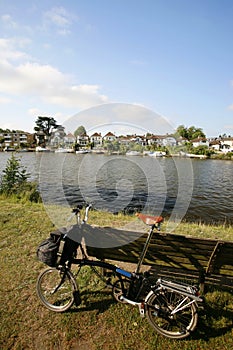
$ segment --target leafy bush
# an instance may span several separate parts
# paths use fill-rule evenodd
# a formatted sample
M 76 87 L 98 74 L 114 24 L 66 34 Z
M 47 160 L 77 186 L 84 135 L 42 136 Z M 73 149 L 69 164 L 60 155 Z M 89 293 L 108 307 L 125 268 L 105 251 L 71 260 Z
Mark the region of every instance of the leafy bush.
M 0 193 L 7 196 L 11 196 L 13 195 L 20 199 L 30 200 L 32 202 L 41 202 L 41 198 L 39 193 L 37 189 L 37 184 L 33 182 L 28 181 L 30 174 L 26 170 L 20 163 L 20 159 L 16 158 L 12 152 L 12 157 L 8 159 L 6 167 L 3 171 L 3 174 L 1 179 L 0 188 Z

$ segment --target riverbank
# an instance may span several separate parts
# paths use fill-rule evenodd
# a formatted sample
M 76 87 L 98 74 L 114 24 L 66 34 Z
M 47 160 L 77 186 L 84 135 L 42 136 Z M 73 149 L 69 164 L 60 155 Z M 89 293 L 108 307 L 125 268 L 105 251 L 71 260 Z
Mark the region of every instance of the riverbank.
M 215 291 L 206 294 L 207 304 L 206 314 L 201 313 L 197 330 L 193 336 L 183 341 L 173 341 L 160 336 L 154 332 L 145 319 L 141 319 L 137 309 L 127 305 L 116 303 L 113 299 L 109 290 L 105 289 L 87 272 L 82 277 L 88 284 L 86 293 L 82 293 L 83 302 L 79 308 L 73 307 L 69 313 L 57 314 L 49 311 L 42 306 L 36 296 L 35 285 L 38 274 L 45 266 L 37 261 L 35 252 L 38 245 L 54 228 L 42 204 L 21 203 L 8 199 L 1 198 L 0 205 L 0 251 L 1 277 L 0 296 L 1 310 L 0 333 L 0 349 L 5 350 L 45 350 L 87 350 L 123 350 L 127 349 L 132 350 L 165 350 L 182 350 L 199 349 L 206 350 L 221 349 L 230 350 L 233 346 L 233 334 L 232 330 L 233 308 L 232 294 Z M 222 226 L 191 225 L 187 223 L 179 225 L 176 233 L 187 233 L 204 237 L 219 238 L 232 240 L 233 234 L 233 228 Z M 134 217 L 104 213 L 93 211 L 90 215 L 90 223 L 119 227 L 133 221 Z
M 107 155 L 126 156 L 145 156 L 159 158 L 173 157 L 178 158 L 185 158 L 205 160 L 205 159 L 224 160 L 233 160 L 232 152 L 226 153 L 219 152 L 208 155 L 204 154 L 187 153 L 183 152 L 177 153 L 172 153 L 172 154 L 164 152 L 157 151 L 153 152 L 146 151 L 142 152 L 132 151 L 126 152 L 114 151 L 110 151 L 103 149 L 92 149 L 75 151 L 70 149 L 51 149 L 41 148 L 40 150 L 33 148 L 28 149 L 16 149 L 18 150 L 11 149 L 7 151 L 0 150 L 0 152 L 12 153 L 13 152 L 18 154 L 27 152 L 44 153 L 53 153 L 57 154 L 57 153 L 87 154 L 87 153 L 97 155 L 103 154 Z

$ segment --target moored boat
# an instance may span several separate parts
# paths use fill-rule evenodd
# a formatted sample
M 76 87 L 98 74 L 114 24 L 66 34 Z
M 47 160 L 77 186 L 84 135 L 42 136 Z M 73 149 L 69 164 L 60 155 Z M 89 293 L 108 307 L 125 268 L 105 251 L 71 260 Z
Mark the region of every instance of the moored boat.
M 50 149 L 44 148 L 46 147 L 37 146 L 35 150 L 37 152 L 50 152 Z

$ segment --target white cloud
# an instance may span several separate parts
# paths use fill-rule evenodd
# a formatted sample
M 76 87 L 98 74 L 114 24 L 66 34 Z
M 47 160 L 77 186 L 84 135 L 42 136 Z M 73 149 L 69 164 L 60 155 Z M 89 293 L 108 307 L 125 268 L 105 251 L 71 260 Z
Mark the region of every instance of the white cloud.
M 38 116 L 50 116 L 54 117 L 57 121 L 58 123 L 62 123 L 67 119 L 67 115 L 62 114 L 64 113 L 59 112 L 55 112 L 48 109 L 31 108 L 28 110 L 28 114 L 31 118 L 32 116 L 35 121 Z
M 81 109 L 105 102 L 107 102 L 107 97 L 101 94 L 100 93 L 100 86 L 96 85 L 78 84 L 73 84 L 71 77 L 63 73 L 56 68 L 50 65 L 41 64 L 37 62 L 30 62 L 30 57 L 25 53 L 17 49 L 15 41 L 11 40 L 0 39 L 0 92 L 10 95 L 14 95 L 28 97 L 32 96 L 48 103 L 65 107 Z M 15 63 L 18 59 L 20 63 Z
M 3 27 L 3 29 L 9 32 L 14 32 L 19 34 L 20 32 L 25 34 L 26 33 L 30 35 L 31 34 L 33 34 L 33 30 L 31 26 L 25 25 L 14 20 L 12 16 L 8 14 L 3 14 L 0 18 L 1 23 Z
M 1 16 L 1 20 L 3 24 L 7 27 L 12 29 L 16 29 L 17 28 L 17 24 L 10 15 L 6 14 L 5 14 Z
M 17 47 L 21 48 L 21 49 L 30 42 L 28 39 L 16 38 L 6 39 L 0 38 L 0 64 L 5 64 L 9 65 L 9 62 L 12 61 L 24 60 L 29 58 L 28 54 L 17 49 Z
M 41 111 L 37 108 L 30 108 L 28 111 L 28 115 L 33 116 L 33 117 L 36 116 L 42 115 L 46 115 L 46 113 L 42 112 L 41 114 Z
M 50 10 L 44 13 L 44 27 L 47 28 L 51 26 L 52 25 L 56 27 L 57 29 L 57 33 L 61 35 L 65 35 L 70 34 L 70 28 L 74 20 L 78 19 L 77 18 L 74 14 L 68 12 L 65 8 L 61 7 L 55 7 Z

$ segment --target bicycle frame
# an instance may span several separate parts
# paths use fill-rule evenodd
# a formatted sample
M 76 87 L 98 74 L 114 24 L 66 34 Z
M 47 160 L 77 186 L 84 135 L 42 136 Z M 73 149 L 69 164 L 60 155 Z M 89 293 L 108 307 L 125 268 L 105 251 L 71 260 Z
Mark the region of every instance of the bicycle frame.
M 112 288 L 114 298 L 119 302 L 126 303 L 138 307 L 141 317 L 146 316 L 148 320 L 157 332 L 169 338 L 176 339 L 182 339 L 188 336 L 195 328 L 197 324 L 197 313 L 198 303 L 203 301 L 199 295 L 197 288 L 183 283 L 171 281 L 164 278 L 158 278 L 154 283 L 149 277 L 148 272 L 142 273 L 140 271 L 152 237 L 155 229 L 159 231 L 163 217 L 155 217 L 143 214 L 138 214 L 144 223 L 150 226 L 145 244 L 139 257 L 135 272 L 130 272 L 108 262 L 97 260 L 90 260 L 85 253 L 84 247 L 80 244 L 82 257 L 69 260 L 63 265 L 59 265 L 55 268 L 49 268 L 42 272 L 38 278 L 37 285 L 37 293 L 44 305 L 52 311 L 61 312 L 68 310 L 75 301 L 76 306 L 80 305 L 80 300 L 79 289 L 76 278 L 83 266 L 90 266 L 96 275 Z M 80 213 L 80 208 L 73 210 L 74 214 L 77 218 L 77 222 L 81 225 L 85 224 L 88 219 L 88 212 L 91 206 L 87 206 L 84 218 L 81 222 Z M 97 267 L 109 270 L 113 273 L 109 278 L 105 277 L 96 269 Z M 78 265 L 79 269 L 74 275 L 71 271 L 72 265 Z M 64 291 L 61 289 L 64 283 Z M 56 303 L 56 294 L 57 298 L 58 303 Z
M 151 240 L 155 229 L 157 229 L 157 231 L 160 231 L 160 221 L 156 224 L 154 223 L 149 226 L 151 226 L 149 231 L 148 232 L 147 238 L 138 261 L 137 266 L 135 270 L 135 274 L 139 274 L 140 272 L 141 267 L 146 254 Z M 88 219 L 88 215 L 89 209 L 93 206 L 89 205 L 88 205 L 85 210 L 85 216 L 83 220 L 81 222 L 80 213 L 80 208 L 78 208 L 73 210 L 74 214 L 70 217 L 72 218 L 75 214 L 76 215 L 78 224 L 82 225 L 86 223 Z M 131 273 L 124 270 L 118 269 L 120 274 L 120 270 L 121 270 L 121 274 L 125 276 L 126 277 L 131 278 Z M 86 257 L 86 255 L 83 248 L 81 244 L 80 243 L 81 251 L 83 256 Z M 72 263 L 78 264 L 80 261 L 78 262 L 76 258 Z M 113 264 L 112 267 L 114 266 Z

